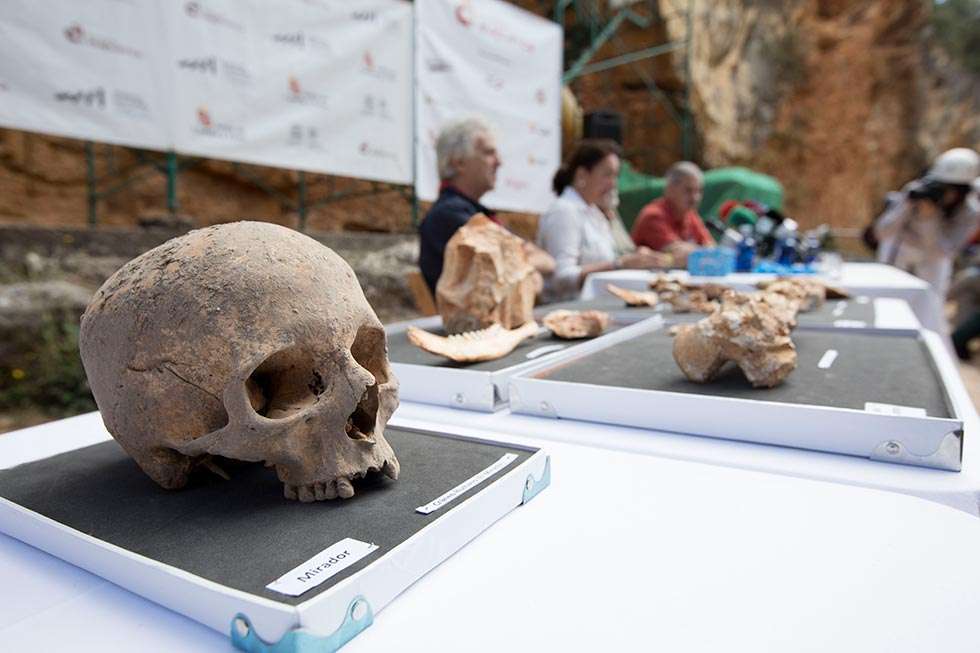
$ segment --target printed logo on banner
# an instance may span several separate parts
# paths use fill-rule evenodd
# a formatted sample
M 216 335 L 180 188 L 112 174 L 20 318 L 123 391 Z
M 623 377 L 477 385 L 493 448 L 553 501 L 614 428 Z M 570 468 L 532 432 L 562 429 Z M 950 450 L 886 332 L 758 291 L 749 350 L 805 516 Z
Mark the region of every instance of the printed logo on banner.
M 287 146 L 294 147 L 303 147 L 312 150 L 321 151 L 324 149 L 319 139 L 319 131 L 317 127 L 310 125 L 294 124 L 290 126 L 287 142 Z
M 429 71 L 435 73 L 448 73 L 452 71 L 452 65 L 447 61 L 437 56 L 433 56 L 426 60 L 426 66 Z
M 149 106 L 142 96 L 131 92 L 119 90 L 114 90 L 112 96 L 113 106 L 117 112 L 132 118 L 139 118 L 146 119 L 150 117 L 150 113 Z
M 543 138 L 547 138 L 551 136 L 552 130 L 545 126 L 539 124 L 534 121 L 531 121 L 528 123 L 529 131 L 532 135 L 538 136 Z
M 329 5 L 321 0 L 300 0 L 302 4 L 312 7 L 315 7 L 327 11 L 332 11 L 333 7 Z
M 366 10 L 355 10 L 350 15 L 352 20 L 362 22 L 375 22 L 378 18 L 376 11 Z
M 56 102 L 99 109 L 104 109 L 106 106 L 106 93 L 104 87 L 97 87 L 87 90 L 65 91 L 55 91 L 54 98 Z
M 482 15 L 477 15 L 470 0 L 462 0 L 456 4 L 454 12 L 457 22 L 465 28 L 473 29 L 495 41 L 515 47 L 528 54 L 533 53 L 536 48 L 535 44 L 517 32 L 502 24 L 492 23 Z
M 143 57 L 143 53 L 139 50 L 122 44 L 111 38 L 89 33 L 83 26 L 77 23 L 73 23 L 65 28 L 63 32 L 66 39 L 70 42 L 74 44 L 90 47 L 115 54 L 119 54 L 139 59 Z
M 392 68 L 378 64 L 370 50 L 365 50 L 362 59 L 362 67 L 361 69 L 363 73 L 380 80 L 388 82 L 392 82 L 396 80 L 396 73 Z
M 244 141 L 244 129 L 239 125 L 223 122 L 217 122 L 213 120 L 210 112 L 206 106 L 199 106 L 196 111 L 196 123 L 193 129 L 194 133 L 204 136 L 237 141 Z
M 361 143 L 358 149 L 359 154 L 365 157 L 381 160 L 397 160 L 397 156 L 395 152 L 382 147 L 371 144 L 365 141 Z
M 217 75 L 218 69 L 216 57 L 205 57 L 207 58 L 186 59 L 182 59 L 177 62 L 179 69 L 188 70 L 199 72 L 209 73 L 213 75 Z
M 285 32 L 272 34 L 271 38 L 274 43 L 280 46 L 304 50 L 309 49 L 327 53 L 331 51 L 330 45 L 324 40 L 318 36 L 301 31 L 294 32 Z
M 456 20 L 465 27 L 469 27 L 472 22 L 471 8 L 470 5 L 469 0 L 464 0 L 457 4 L 454 13 Z
M 524 180 L 511 177 L 505 177 L 502 184 L 508 189 L 516 191 L 524 191 L 528 190 L 529 186 L 528 182 Z
M 241 23 L 213 10 L 203 3 L 195 0 L 185 3 L 184 8 L 186 15 L 193 19 L 200 19 L 217 26 L 231 29 L 237 32 L 244 32 L 245 28 Z
M 388 102 L 385 97 L 371 94 L 365 94 L 363 98 L 361 110 L 361 116 L 379 118 L 383 120 L 391 120 L 392 116 L 389 110 Z
M 251 83 L 251 76 L 247 68 L 240 64 L 210 56 L 210 57 L 182 59 L 177 61 L 178 69 L 191 72 L 217 76 L 220 72 L 225 79 L 233 83 L 245 85 Z
M 317 93 L 305 90 L 298 79 L 294 76 L 290 75 L 287 80 L 288 92 L 285 98 L 287 102 L 304 105 L 315 106 L 321 108 L 327 108 L 327 96 Z
M 532 153 L 528 155 L 527 160 L 529 165 L 533 167 L 543 167 L 548 165 L 548 160 L 545 158 L 537 156 Z
M 491 73 L 486 76 L 486 82 L 489 88 L 495 91 L 501 91 L 505 85 L 505 81 L 503 77 Z

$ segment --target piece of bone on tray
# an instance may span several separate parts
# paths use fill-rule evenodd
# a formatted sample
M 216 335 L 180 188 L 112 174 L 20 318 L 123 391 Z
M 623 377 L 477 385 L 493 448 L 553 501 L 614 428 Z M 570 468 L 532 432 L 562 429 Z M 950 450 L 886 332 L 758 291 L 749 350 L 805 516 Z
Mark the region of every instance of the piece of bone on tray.
M 544 325 L 553 332 L 556 337 L 567 339 L 578 339 L 595 337 L 601 335 L 606 329 L 610 322 L 610 315 L 606 312 L 594 310 L 580 311 L 556 310 L 547 314 L 543 320 Z
M 785 319 L 784 313 L 775 309 L 758 295 L 731 292 L 726 293 L 718 310 L 695 324 L 681 325 L 677 330 L 673 344 L 673 355 L 676 363 L 687 378 L 693 382 L 704 383 L 712 381 L 727 362 L 732 361 L 739 366 L 751 384 L 756 387 L 773 387 L 779 384 L 795 369 L 797 357 L 795 347 L 790 337 L 790 326 Z
M 610 284 L 606 284 L 607 291 L 623 301 L 629 306 L 647 306 L 652 307 L 657 305 L 659 298 L 656 292 L 645 291 L 633 291 Z
M 445 357 L 457 362 L 478 362 L 495 360 L 507 355 L 526 339 L 535 335 L 540 328 L 533 320 L 515 329 L 508 330 L 497 324 L 481 330 L 452 335 L 447 337 L 437 335 L 412 326 L 406 330 L 408 341 L 426 351 Z
M 775 292 L 800 301 L 800 312 L 808 312 L 820 307 L 826 299 L 845 299 L 851 297 L 847 291 L 838 287 L 829 285 L 819 280 L 783 277 L 773 280 L 759 282 L 756 286 L 768 292 Z

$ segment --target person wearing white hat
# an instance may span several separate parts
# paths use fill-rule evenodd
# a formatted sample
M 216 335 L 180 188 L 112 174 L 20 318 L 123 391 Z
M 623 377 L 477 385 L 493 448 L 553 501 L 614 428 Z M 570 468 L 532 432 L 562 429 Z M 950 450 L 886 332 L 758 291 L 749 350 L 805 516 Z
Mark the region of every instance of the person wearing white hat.
M 879 241 L 878 260 L 906 270 L 930 283 L 941 298 L 945 298 L 949 284 L 955 256 L 967 243 L 980 226 L 980 197 L 975 188 L 980 172 L 980 155 L 970 148 L 954 148 L 943 153 L 936 158 L 926 175 L 907 184 L 901 194 L 895 194 L 884 213 L 875 220 L 874 232 Z

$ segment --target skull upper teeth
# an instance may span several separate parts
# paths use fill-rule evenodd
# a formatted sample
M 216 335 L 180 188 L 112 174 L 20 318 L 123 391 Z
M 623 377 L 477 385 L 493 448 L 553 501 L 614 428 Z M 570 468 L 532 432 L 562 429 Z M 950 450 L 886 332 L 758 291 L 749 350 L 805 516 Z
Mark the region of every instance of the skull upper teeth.
M 380 470 L 372 467 L 365 471 L 354 473 L 351 478 L 339 477 L 330 481 L 319 482 L 303 485 L 294 485 L 284 484 L 284 498 L 306 502 L 321 501 L 338 498 L 349 498 L 355 495 L 353 480 L 365 477 L 367 473 L 379 471 L 393 480 L 397 478 L 398 472 L 397 466 L 386 460 Z

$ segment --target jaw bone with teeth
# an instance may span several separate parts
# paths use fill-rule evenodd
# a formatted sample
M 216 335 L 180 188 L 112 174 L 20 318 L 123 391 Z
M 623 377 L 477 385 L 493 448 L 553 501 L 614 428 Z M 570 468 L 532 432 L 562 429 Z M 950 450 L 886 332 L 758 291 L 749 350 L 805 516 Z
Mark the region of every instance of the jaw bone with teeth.
M 310 501 L 353 496 L 355 479 L 377 472 L 396 479 L 400 467 L 383 431 L 397 404 L 398 383 L 389 366 L 384 331 L 347 264 L 328 248 L 297 232 L 273 224 L 240 222 L 195 231 L 167 242 L 128 263 L 103 285 L 83 316 L 79 346 L 89 381 L 109 432 L 152 479 L 166 488 L 183 488 L 195 466 L 217 469 L 214 457 L 265 463 L 275 468 L 287 498 Z

